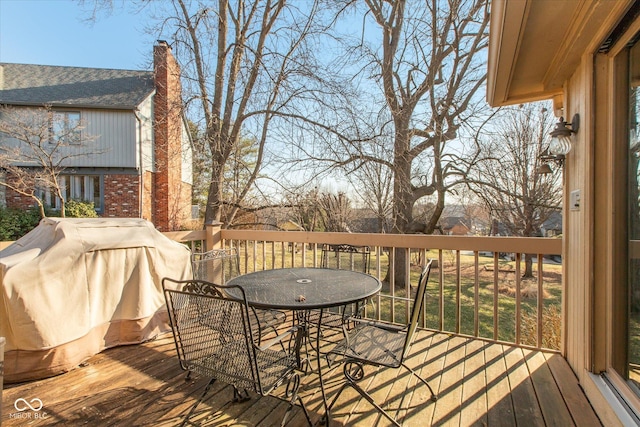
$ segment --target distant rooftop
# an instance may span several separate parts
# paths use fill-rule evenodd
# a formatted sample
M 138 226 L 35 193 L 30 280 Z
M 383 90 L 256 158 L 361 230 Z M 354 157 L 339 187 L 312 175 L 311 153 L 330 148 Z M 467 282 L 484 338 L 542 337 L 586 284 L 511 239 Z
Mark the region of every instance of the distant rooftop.
M 137 106 L 154 91 L 154 76 L 152 71 L 142 71 L 107 69 L 38 65 L 0 63 L 0 104 L 25 105 L 41 105 L 48 104 L 54 107 L 61 107 L 65 106 L 91 108 L 132 109 Z

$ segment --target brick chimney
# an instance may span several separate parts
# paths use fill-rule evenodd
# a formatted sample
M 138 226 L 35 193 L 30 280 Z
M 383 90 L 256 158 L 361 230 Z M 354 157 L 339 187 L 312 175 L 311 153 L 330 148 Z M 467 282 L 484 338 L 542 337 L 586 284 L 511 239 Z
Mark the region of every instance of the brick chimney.
M 160 231 L 170 231 L 179 229 L 191 204 L 191 186 L 182 182 L 182 105 L 180 75 L 180 68 L 172 54 L 171 48 L 166 41 L 159 40 L 154 47 L 154 67 L 156 92 L 154 100 L 155 158 L 155 171 L 153 193 L 154 224 Z

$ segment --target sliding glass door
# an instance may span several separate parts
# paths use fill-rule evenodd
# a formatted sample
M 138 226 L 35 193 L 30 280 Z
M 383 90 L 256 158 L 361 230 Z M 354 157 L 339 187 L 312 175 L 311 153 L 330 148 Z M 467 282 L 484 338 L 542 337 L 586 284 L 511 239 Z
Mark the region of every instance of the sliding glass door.
M 614 351 L 614 367 L 618 373 L 623 376 L 635 393 L 640 395 L 640 43 L 636 43 L 629 48 L 629 126 L 628 141 L 625 148 L 627 166 L 621 170 L 626 171 L 626 238 L 627 254 L 626 283 L 619 284 L 626 289 L 616 294 L 622 299 L 617 306 L 625 310 L 624 323 L 617 325 L 618 333 L 621 337 L 620 343 Z M 623 320 L 620 316 L 616 318 Z

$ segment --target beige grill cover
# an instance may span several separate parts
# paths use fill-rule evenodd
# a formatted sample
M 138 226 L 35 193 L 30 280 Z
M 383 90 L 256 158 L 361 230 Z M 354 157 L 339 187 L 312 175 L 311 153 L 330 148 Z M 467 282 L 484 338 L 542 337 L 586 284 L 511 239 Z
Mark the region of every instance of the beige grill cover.
M 0 252 L 0 281 L 2 288 L 0 299 L 0 336 L 6 337 L 5 358 L 5 383 L 45 377 L 68 371 L 89 357 L 107 348 L 122 344 L 139 343 L 169 330 L 161 281 L 164 276 L 182 280 L 191 277 L 190 252 L 187 247 L 169 239 L 155 229 L 150 222 L 140 219 L 108 219 L 44 218 L 35 229 Z

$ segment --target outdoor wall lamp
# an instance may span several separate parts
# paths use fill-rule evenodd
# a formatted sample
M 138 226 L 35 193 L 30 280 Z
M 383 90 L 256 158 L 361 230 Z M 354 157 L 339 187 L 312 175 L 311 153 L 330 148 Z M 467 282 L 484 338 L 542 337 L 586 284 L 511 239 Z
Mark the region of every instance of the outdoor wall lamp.
M 544 162 L 538 169 L 538 173 L 541 174 L 551 174 L 553 171 L 548 162 Z M 543 160 L 544 160 L 544 153 L 539 157 Z
M 571 149 L 571 135 L 578 132 L 579 128 L 579 114 L 576 113 L 573 117 L 572 122 L 568 124 L 561 116 L 554 129 L 550 134 L 552 138 L 549 147 L 550 154 L 566 156 Z
M 561 168 L 564 163 L 565 157 L 570 151 L 572 147 L 571 142 L 571 138 L 572 134 L 577 133 L 579 129 L 579 114 L 576 113 L 573 117 L 571 123 L 566 122 L 562 116 L 551 133 L 551 140 L 548 149 L 541 153 L 540 158 L 544 163 L 538 168 L 538 173 L 545 174 L 553 172 L 548 162 L 554 161 Z

